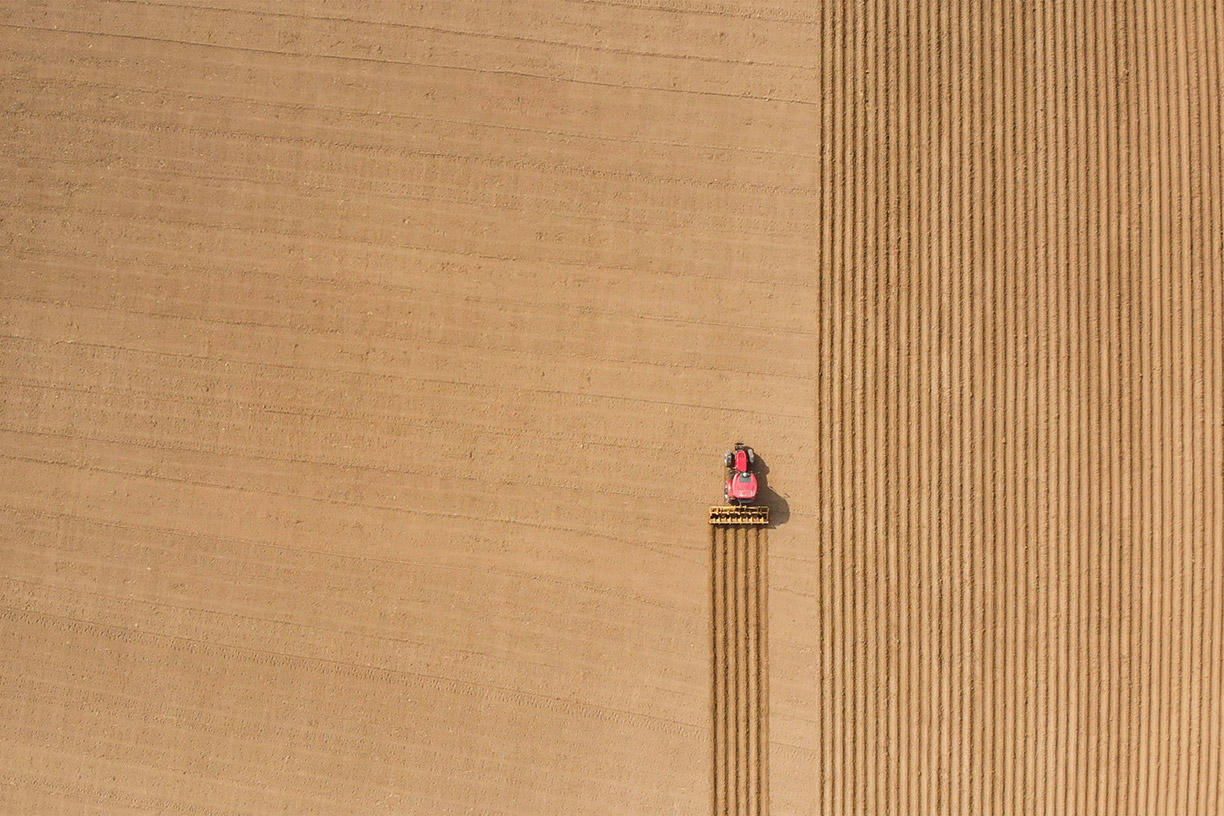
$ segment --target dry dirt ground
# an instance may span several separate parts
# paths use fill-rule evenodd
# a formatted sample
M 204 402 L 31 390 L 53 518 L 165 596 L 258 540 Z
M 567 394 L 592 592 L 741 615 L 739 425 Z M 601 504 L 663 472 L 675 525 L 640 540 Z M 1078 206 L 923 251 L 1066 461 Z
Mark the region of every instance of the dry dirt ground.
M 1218 3 L 704 2 L 697 0 L 190 2 L 30 0 L 0 7 L 0 813 L 9 814 L 677 814 L 770 812 L 774 814 L 1218 814 L 1224 811 L 1224 203 L 1221 147 L 1224 11 Z M 756 601 L 764 644 L 759 719 L 749 717 L 752 796 L 727 799 L 728 724 L 716 717 L 717 571 L 704 511 L 720 495 L 721 451 L 741 437 L 765 457 L 775 521 Z

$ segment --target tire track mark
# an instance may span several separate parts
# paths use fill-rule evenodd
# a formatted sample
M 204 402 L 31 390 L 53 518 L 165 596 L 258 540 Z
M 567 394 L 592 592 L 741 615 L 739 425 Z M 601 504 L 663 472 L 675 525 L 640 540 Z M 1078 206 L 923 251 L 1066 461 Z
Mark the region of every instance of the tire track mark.
M 734 674 L 735 665 L 734 658 L 734 536 L 725 527 L 723 531 L 725 549 L 724 574 L 723 578 L 725 603 L 723 612 L 724 626 L 723 634 L 726 663 L 724 685 L 727 702 L 725 720 L 726 724 L 725 731 L 726 746 L 725 761 L 722 770 L 725 791 L 724 810 L 725 814 L 731 814 L 735 807 L 736 791 L 733 770 L 736 760 L 736 745 L 735 736 L 737 725 L 735 713 Z
M 744 617 L 746 635 L 744 645 L 748 670 L 745 679 L 746 700 L 747 780 L 748 814 L 759 816 L 760 796 L 760 744 L 760 665 L 757 647 L 761 634 L 759 627 L 759 545 L 758 532 L 755 528 L 745 530 L 746 582 L 745 612 Z
M 769 729 L 769 698 L 768 643 L 769 638 L 768 595 L 768 532 L 766 528 L 760 528 L 754 531 L 758 541 L 756 565 L 757 612 L 756 625 L 757 639 L 756 664 L 758 677 L 757 684 L 757 734 L 758 756 L 757 764 L 758 782 L 758 816 L 767 816 L 770 812 L 769 758 L 770 754 Z
M 743 645 L 746 638 L 745 600 L 746 591 L 745 580 L 746 557 L 745 548 L 745 532 L 737 527 L 734 532 L 735 592 L 734 614 L 735 658 L 736 731 L 735 736 L 736 749 L 735 780 L 737 812 L 745 815 L 748 811 L 747 772 L 747 691 L 746 687 L 747 655 Z

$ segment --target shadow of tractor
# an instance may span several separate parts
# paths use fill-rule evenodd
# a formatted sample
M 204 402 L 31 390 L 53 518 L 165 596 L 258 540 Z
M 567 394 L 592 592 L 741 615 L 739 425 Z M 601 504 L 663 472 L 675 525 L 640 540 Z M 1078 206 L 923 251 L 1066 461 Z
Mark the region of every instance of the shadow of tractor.
M 770 471 L 767 461 L 759 452 L 755 452 L 755 463 L 753 470 L 758 479 L 758 495 L 755 503 L 769 507 L 770 513 L 770 528 L 776 527 L 786 523 L 789 519 L 790 509 L 787 499 L 771 487 L 768 476 Z

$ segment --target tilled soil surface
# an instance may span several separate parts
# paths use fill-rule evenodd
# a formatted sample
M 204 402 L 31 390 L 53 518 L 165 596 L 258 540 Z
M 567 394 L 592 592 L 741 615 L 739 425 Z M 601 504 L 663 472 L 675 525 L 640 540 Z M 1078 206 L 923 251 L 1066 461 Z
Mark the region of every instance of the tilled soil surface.
M 41 2 L 0 7 L 0 813 L 774 814 L 1217 814 L 1224 811 L 1224 162 L 1221 152 L 1224 10 L 1209 2 L 1046 4 L 528 0 L 521 2 Z M 722 451 L 741 438 L 759 451 L 774 526 L 748 535 L 708 530 L 706 508 L 721 498 Z

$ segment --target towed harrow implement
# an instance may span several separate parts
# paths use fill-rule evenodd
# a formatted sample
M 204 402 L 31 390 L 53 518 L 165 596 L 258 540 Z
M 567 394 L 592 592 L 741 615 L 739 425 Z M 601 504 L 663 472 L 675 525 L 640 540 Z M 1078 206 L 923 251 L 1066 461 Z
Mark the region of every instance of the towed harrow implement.
M 740 505 L 710 506 L 709 515 L 709 524 L 714 525 L 769 525 L 769 506 Z

